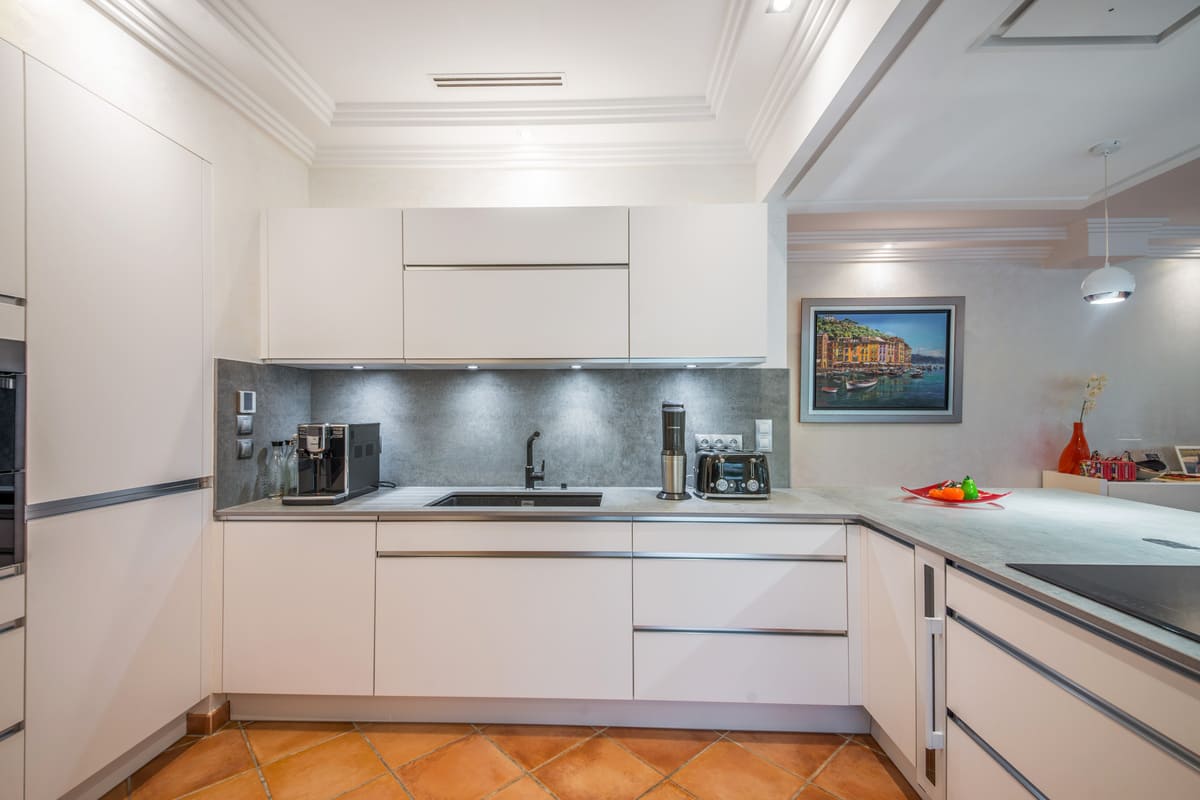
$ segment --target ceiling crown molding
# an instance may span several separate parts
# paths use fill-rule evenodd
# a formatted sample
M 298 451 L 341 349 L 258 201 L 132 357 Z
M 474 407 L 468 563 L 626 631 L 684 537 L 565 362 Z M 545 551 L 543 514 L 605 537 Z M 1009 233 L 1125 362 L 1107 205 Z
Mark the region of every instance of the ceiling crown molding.
M 405 168 L 529 168 L 596 167 L 664 165 L 719 165 L 749 163 L 749 154 L 742 142 L 684 144 L 676 143 L 507 145 L 420 145 L 319 147 L 313 163 L 314 168 L 363 168 L 382 167 Z
M 788 234 L 788 245 L 873 243 L 878 244 L 900 242 L 936 242 L 959 241 L 983 242 L 1004 241 L 1053 241 L 1066 240 L 1068 233 L 1065 226 L 1045 226 L 1039 227 L 926 228 L 830 230 L 821 230 L 792 232 Z
M 724 103 L 735 58 L 740 42 L 751 0 L 730 0 L 724 20 L 713 65 L 706 90 L 706 99 L 715 117 L 719 115 Z
M 625 98 L 579 101 L 513 101 L 434 103 L 378 102 L 356 102 L 336 103 L 331 124 L 336 127 L 506 125 L 603 123 L 627 123 L 712 120 L 715 115 L 708 101 L 702 97 L 662 98 Z
M 769 84 L 762 103 L 750 127 L 747 138 L 750 151 L 757 159 L 779 122 L 784 110 L 816 60 L 850 0 L 811 0 L 804 8 L 802 19 L 795 29 Z
M 306 163 L 311 162 L 316 149 L 314 143 L 303 133 L 254 92 L 181 29 L 144 0 L 86 0 L 89 4 L 169 62 L 209 89 L 269 134 Z
M 1035 265 L 1040 266 L 1050 255 L 1053 248 L 1049 245 L 1013 245 L 992 247 L 949 247 L 846 249 L 788 249 L 788 263 L 850 264 L 855 263 L 930 263 L 939 262 L 976 263 L 1005 263 Z
M 274 75 L 326 125 L 330 124 L 334 110 L 334 101 L 291 55 L 286 49 L 240 0 L 196 0 L 254 50 L 267 64 Z

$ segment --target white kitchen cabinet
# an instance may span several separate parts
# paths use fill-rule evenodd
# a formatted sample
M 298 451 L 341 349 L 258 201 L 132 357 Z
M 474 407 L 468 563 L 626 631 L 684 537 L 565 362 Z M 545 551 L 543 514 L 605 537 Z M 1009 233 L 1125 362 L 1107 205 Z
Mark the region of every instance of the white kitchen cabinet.
M 224 536 L 223 690 L 232 693 L 371 695 L 373 690 L 373 669 L 375 582 L 375 522 L 280 522 L 226 522 Z
M 205 165 L 198 157 L 31 58 L 27 62 L 28 330 L 27 440 L 28 500 L 30 504 L 197 478 L 203 475 L 205 399 L 204 303 Z
M 405 354 L 409 360 L 568 359 L 626 359 L 628 355 L 628 270 L 623 267 L 522 269 L 490 268 L 406 269 L 404 302 Z
M 636 207 L 629 210 L 630 355 L 631 359 L 661 360 L 715 358 L 761 360 L 767 355 L 767 287 L 768 253 L 767 214 L 766 205 L 693 205 L 674 207 Z
M 29 521 L 28 526 L 26 748 L 26 797 L 30 800 L 54 800 L 180 716 L 201 699 L 202 575 L 201 532 L 212 502 L 210 490 L 199 490 Z
M 4 678 L 0 685 L 0 733 L 24 719 L 25 627 L 3 627 L 7 623 L 0 623 L 0 673 Z
M 403 227 L 400 209 L 275 208 L 265 215 L 265 239 L 266 283 L 264 317 L 267 332 L 265 358 L 277 360 L 402 360 L 404 353 L 404 280 L 402 258 Z
M 524 523 L 520 548 L 481 549 L 474 539 L 493 523 L 380 523 L 376 586 L 375 694 L 391 696 L 628 699 L 632 697 L 631 573 L 628 523 Z M 493 531 L 493 541 L 503 542 L 506 538 L 503 528 Z
M 947 732 L 947 749 L 948 757 L 946 788 L 948 800 L 1031 800 L 1034 796 L 994 758 L 977 744 L 959 725 L 951 723 Z
M 23 54 L 20 50 L 0 39 L 0 298 L 25 298 L 25 162 L 24 77 Z M 6 329 L 12 326 L 0 319 L 0 338 L 13 338 Z M 0 317 L 11 317 L 13 312 L 7 309 L 0 312 Z
M 405 211 L 404 262 L 408 266 L 585 265 L 624 265 L 629 262 L 628 209 L 621 207 L 532 207 L 528 208 L 477 208 L 411 209 Z
M 0 800 L 21 800 L 24 796 L 24 739 L 25 735 L 23 730 L 18 730 L 6 735 L 0 733 L 0 768 Z
M 866 598 L 864 605 L 864 705 L 876 723 L 894 743 L 907 763 L 898 765 L 911 774 L 916 770 L 917 735 L 916 596 L 916 561 L 914 548 L 875 531 L 863 528 L 863 581 Z
M 805 636 L 758 633 L 639 631 L 634 635 L 634 696 L 641 700 L 822 705 L 844 705 L 848 703 L 848 644 L 845 636 Z

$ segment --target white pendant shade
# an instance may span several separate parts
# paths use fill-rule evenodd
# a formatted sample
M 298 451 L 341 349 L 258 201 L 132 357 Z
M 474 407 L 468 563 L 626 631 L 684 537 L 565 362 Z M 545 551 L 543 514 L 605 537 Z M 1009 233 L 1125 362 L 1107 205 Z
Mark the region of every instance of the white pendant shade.
M 1114 303 L 1123 301 L 1132 295 L 1135 289 L 1135 280 L 1132 274 L 1123 268 L 1112 266 L 1106 262 L 1105 266 L 1092 272 L 1086 277 L 1081 286 L 1083 299 L 1089 303 L 1096 304 Z

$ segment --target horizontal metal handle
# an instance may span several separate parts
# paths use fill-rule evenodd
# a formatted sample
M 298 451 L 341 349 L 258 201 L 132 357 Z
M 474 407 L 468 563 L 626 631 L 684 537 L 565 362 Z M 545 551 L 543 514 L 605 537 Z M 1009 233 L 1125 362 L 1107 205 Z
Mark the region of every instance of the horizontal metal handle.
M 965 629 L 978 636 L 1052 683 L 1135 735 L 1175 758 L 1194 770 L 1200 772 L 1200 756 L 1178 742 L 1105 700 L 1009 642 L 963 616 L 952 609 L 947 609 L 948 616 Z
M 1045 794 L 1041 791 L 975 731 L 952 712 L 948 710 L 947 717 L 990 757 L 1028 792 L 1032 796 L 1038 800 L 1049 800 Z
M 10 738 L 23 730 L 24 726 L 24 722 L 22 721 L 16 723 L 0 732 L 0 743 Z
M 744 634 L 798 636 L 829 637 L 846 637 L 849 633 L 844 630 L 798 629 L 784 628 L 750 627 L 691 627 L 669 626 L 636 626 L 632 629 L 636 632 L 701 634 Z
M 477 264 L 455 265 L 434 265 L 406 264 L 403 268 L 407 271 L 515 271 L 538 270 L 628 270 L 629 265 L 624 263 L 579 264 L 565 263 L 559 264 Z
M 631 553 L 627 551 L 483 551 L 452 550 L 448 551 L 377 551 L 377 558 L 589 558 L 630 559 Z
M 0 303 L 15 305 L 15 306 L 22 307 L 26 306 L 26 299 L 12 295 L 0 294 Z
M 125 489 L 77 497 L 32 504 L 26 507 L 26 519 L 31 520 L 166 496 L 205 488 L 206 477 L 197 477 L 184 480 Z
M 8 567 L 1 571 L 0 572 L 0 581 L 16 577 L 23 574 L 23 564 L 16 564 Z
M 843 555 L 810 555 L 776 554 L 715 553 L 693 552 L 654 552 L 634 551 L 633 557 L 639 559 L 717 560 L 762 561 L 782 561 L 836 563 L 845 562 L 847 558 Z
M 12 631 L 23 628 L 25 623 L 25 618 L 23 617 L 8 622 L 0 623 L 0 635 L 3 635 Z

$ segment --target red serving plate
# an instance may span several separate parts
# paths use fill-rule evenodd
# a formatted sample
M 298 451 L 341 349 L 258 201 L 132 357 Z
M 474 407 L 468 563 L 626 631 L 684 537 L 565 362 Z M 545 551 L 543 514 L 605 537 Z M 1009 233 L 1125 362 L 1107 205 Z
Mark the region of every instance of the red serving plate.
M 983 503 L 993 502 L 1009 495 L 1011 492 L 996 493 L 979 490 L 979 498 L 971 500 L 955 500 L 940 498 L 929 497 L 930 490 L 946 486 L 950 482 L 942 482 L 915 489 L 900 486 L 903 491 L 922 499 L 932 502 L 953 505 Z

